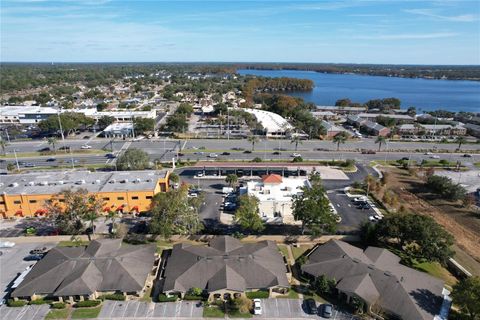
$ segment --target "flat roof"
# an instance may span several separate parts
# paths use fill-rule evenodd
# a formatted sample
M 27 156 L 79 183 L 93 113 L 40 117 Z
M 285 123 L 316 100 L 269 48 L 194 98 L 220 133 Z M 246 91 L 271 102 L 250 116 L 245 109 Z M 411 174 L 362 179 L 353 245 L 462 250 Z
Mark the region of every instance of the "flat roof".
M 286 119 L 279 115 L 275 113 L 263 110 L 253 109 L 249 109 L 245 108 L 244 111 L 254 115 L 259 123 L 260 122 L 263 127 L 269 132 L 283 132 L 287 129 L 292 129 L 293 127 Z
M 152 190 L 156 187 L 158 179 L 165 178 L 169 170 L 163 170 L 159 171 L 124 171 L 102 172 L 78 171 L 37 172 L 33 173 L 8 175 L 3 176 L 0 185 L 0 192 L 6 194 L 12 195 L 19 194 L 54 194 L 70 188 L 83 188 L 93 193 L 102 192 L 129 191 Z

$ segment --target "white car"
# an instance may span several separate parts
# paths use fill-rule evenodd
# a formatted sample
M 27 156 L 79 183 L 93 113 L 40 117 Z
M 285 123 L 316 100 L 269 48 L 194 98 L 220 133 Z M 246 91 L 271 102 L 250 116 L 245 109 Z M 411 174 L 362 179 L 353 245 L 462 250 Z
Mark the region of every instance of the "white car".
M 198 172 L 196 175 L 196 177 L 201 178 L 199 177 L 204 177 L 204 173 L 202 172 Z
M 369 199 L 365 196 L 359 196 L 361 197 L 354 198 L 354 200 L 352 201 L 357 202 L 365 202 Z
M 377 221 L 376 220 L 374 216 L 370 216 L 368 217 L 369 221 L 373 222 Z
M 432 155 L 431 157 L 430 155 L 430 158 L 435 159 L 440 159 L 440 156 L 436 155 Z
M 425 152 L 424 155 L 432 155 L 432 153 L 430 152 Z
M 90 149 L 93 148 L 89 145 L 83 145 L 82 144 L 81 149 Z
M 301 154 L 297 153 L 293 153 L 292 156 L 293 157 L 301 157 Z
M 373 217 L 377 220 L 382 220 L 382 216 L 378 215 L 374 215 Z
M 0 244 L 0 248 L 11 248 L 15 246 L 15 243 L 10 241 L 1 241 Z
M 207 156 L 209 157 L 212 158 L 216 158 L 219 156 L 215 153 L 211 153 Z
M 253 310 L 255 315 L 260 315 L 262 314 L 262 310 L 261 301 L 260 299 L 253 299 Z

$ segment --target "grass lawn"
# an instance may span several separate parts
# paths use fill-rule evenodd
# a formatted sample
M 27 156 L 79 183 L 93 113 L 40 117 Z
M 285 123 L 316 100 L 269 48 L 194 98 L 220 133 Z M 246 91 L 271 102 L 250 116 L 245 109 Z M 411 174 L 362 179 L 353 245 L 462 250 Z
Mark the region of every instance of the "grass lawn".
M 297 260 L 301 255 L 312 247 L 311 245 L 301 245 L 298 247 L 292 246 L 292 252 L 295 260 Z
M 289 255 L 288 254 L 288 246 L 286 245 L 280 245 L 282 244 L 278 245 L 278 247 L 280 251 L 284 256 L 285 257 L 288 259 Z
M 475 167 L 480 168 L 480 162 L 477 162 L 475 163 L 474 164 Z
M 70 311 L 69 307 L 64 309 L 53 309 L 49 311 L 45 318 L 46 320 L 59 319 L 67 319 L 69 315 Z
M 72 319 L 82 319 L 87 318 L 85 319 L 93 318 L 97 318 L 101 310 L 102 306 L 100 304 L 100 306 L 92 308 L 80 308 L 74 309 L 74 310 L 71 316 Z
M 84 241 L 80 240 L 82 241 L 60 241 L 58 245 L 58 246 L 63 247 L 72 247 L 83 246 L 87 246 L 89 243 L 89 241 Z
M 283 298 L 290 299 L 298 299 L 299 297 L 298 293 L 294 290 L 290 289 L 289 290 L 288 294 L 284 295 L 280 295 L 275 297 L 276 298 L 285 299 Z
M 205 306 L 203 310 L 203 317 L 208 318 L 224 318 L 225 315 L 223 311 L 217 306 Z
M 238 310 L 229 310 L 228 312 L 228 316 L 231 318 L 252 318 L 252 314 L 250 312 L 246 313 L 242 313 Z
M 441 279 L 445 281 L 446 284 L 452 286 L 458 281 L 448 270 L 443 267 L 437 262 L 424 262 L 422 263 L 418 263 L 414 265 L 415 268 L 419 270 L 427 273 L 433 276 Z

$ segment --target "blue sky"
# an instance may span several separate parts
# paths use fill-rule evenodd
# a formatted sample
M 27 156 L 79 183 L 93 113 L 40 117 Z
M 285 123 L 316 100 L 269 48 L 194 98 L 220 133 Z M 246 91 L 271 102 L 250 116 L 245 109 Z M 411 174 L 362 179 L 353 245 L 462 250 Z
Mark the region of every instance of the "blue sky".
M 1 0 L 1 56 L 0 61 L 87 62 L 152 61 L 205 61 L 294 62 L 375 63 L 412 64 L 480 64 L 480 0 L 462 1 L 445 0 L 431 1 L 387 0 L 345 1 L 183 1 L 73 0 L 55 1 L 37 0 Z

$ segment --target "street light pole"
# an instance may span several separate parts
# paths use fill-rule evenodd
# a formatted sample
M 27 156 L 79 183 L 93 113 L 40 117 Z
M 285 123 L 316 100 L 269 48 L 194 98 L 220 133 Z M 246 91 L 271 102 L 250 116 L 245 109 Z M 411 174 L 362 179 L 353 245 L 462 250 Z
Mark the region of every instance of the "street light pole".
M 20 170 L 19 166 L 18 157 L 17 159 L 16 149 L 13 149 L 14 154 L 17 168 L 18 172 Z
M 65 143 L 64 134 L 62 125 L 60 115 L 60 113 L 62 109 L 60 107 L 60 110 L 58 110 L 57 114 L 59 126 L 60 132 L 61 134 L 63 147 L 66 152 L 65 146 L 66 148 Z

